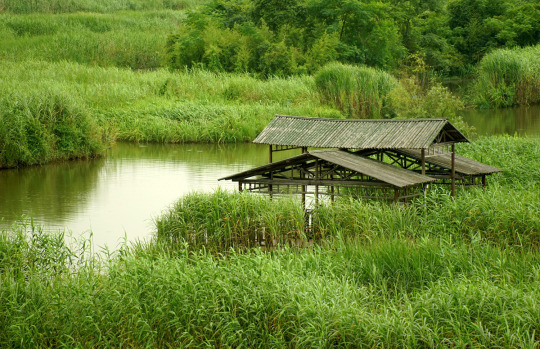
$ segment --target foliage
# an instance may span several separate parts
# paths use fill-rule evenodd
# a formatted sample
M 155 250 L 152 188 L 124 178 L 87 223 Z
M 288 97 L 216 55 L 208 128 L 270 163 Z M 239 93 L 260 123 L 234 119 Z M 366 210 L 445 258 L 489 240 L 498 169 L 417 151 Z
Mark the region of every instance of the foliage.
M 224 251 L 231 247 L 237 248 L 255 246 L 264 240 L 267 245 L 284 244 L 302 239 L 304 234 L 304 216 L 303 209 L 297 202 L 281 200 L 279 205 L 274 204 L 268 197 L 256 196 L 248 194 L 232 194 L 219 190 L 212 194 L 191 194 L 183 198 L 172 207 L 168 214 L 164 215 L 156 222 L 157 228 L 157 238 L 173 245 L 180 245 L 184 242 L 197 249 L 204 246 L 208 249 L 220 251 Z
M 403 118 L 446 118 L 459 130 L 467 137 L 474 137 L 476 133 L 473 127 L 467 124 L 459 113 L 466 108 L 460 98 L 453 94 L 439 83 L 430 83 L 424 89 L 415 76 L 401 79 L 398 87 L 389 92 L 387 99 L 389 107 L 396 117 Z
M 354 118 L 375 118 L 386 117 L 388 112 L 387 99 L 387 94 L 398 85 L 396 79 L 386 72 L 369 67 L 345 65 L 337 63 L 333 63 L 325 66 L 315 75 L 315 80 L 321 100 L 334 106 L 340 110 L 349 117 Z
M 363 63 L 384 68 L 396 67 L 404 53 L 397 28 L 392 18 L 388 15 L 389 7 L 380 3 L 362 3 L 357 1 L 313 2 L 290 0 L 285 7 L 282 1 L 245 1 L 217 0 L 212 2 L 203 10 L 191 14 L 185 24 L 178 33 L 170 36 L 167 44 L 168 60 L 171 67 L 176 68 L 199 66 L 215 71 L 246 71 L 266 76 L 276 75 L 280 76 L 314 72 L 325 64 L 336 59 L 344 62 L 355 63 Z M 357 35 L 360 30 L 362 36 Z
M 4 88 L 0 100 L 2 122 L 0 129 L 6 136 L 0 139 L 2 162 L 0 167 L 42 163 L 47 161 L 100 154 L 101 146 L 97 147 L 95 142 L 106 144 L 110 141 L 121 140 L 152 142 L 239 142 L 252 140 L 277 113 L 323 117 L 342 117 L 340 112 L 319 102 L 313 78 L 306 76 L 260 80 L 248 75 L 228 74 L 224 73 L 216 74 L 201 70 L 193 70 L 189 72 L 172 72 L 164 70 L 138 72 L 127 69 L 91 67 L 68 62 L 52 63 L 29 60 L 15 63 L 7 61 L 0 67 L 0 82 Z M 65 120 L 67 129 L 58 128 L 53 132 L 50 127 L 37 125 L 57 125 L 60 120 Z M 31 137 L 27 134 L 31 129 L 40 134 Z M 72 135 L 71 142 L 64 142 L 68 133 Z M 72 129 L 73 124 L 78 126 L 78 132 Z
M 519 49 L 502 49 L 494 51 L 484 57 L 479 65 L 479 78 L 475 88 L 477 103 L 482 106 L 497 107 L 507 107 L 517 105 L 526 105 L 540 103 L 540 45 L 528 47 Z
M 533 1 L 527 0 L 516 2 L 508 0 L 456 0 L 408 1 L 395 0 L 373 1 L 345 0 L 322 1 L 290 0 L 286 2 L 246 0 L 215 0 L 193 14 L 177 33 L 170 36 L 168 46 L 168 60 L 171 67 L 178 68 L 199 65 L 214 71 L 237 71 L 241 69 L 266 76 L 274 74 L 282 75 L 313 72 L 328 62 L 335 60 L 343 63 L 360 64 L 392 70 L 400 67 L 406 55 L 417 55 L 423 58 L 430 70 L 446 75 L 470 73 L 472 67 L 487 53 L 496 48 L 534 45 L 540 41 L 540 6 Z M 313 51 L 320 51 L 321 62 L 308 62 L 312 56 Z M 217 45 L 211 38 L 222 38 Z M 200 52 L 195 57 L 191 52 Z M 277 61 L 268 60 L 277 57 Z

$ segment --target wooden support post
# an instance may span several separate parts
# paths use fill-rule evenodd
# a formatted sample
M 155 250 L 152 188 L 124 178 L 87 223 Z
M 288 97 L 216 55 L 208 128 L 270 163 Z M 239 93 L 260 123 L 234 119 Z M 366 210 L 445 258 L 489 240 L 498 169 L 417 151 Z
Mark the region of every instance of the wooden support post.
M 272 163 L 273 161 L 273 149 L 271 144 L 269 147 L 269 163 Z
M 394 190 L 394 204 L 397 204 L 399 197 L 399 191 L 396 187 Z
M 333 203 L 335 200 L 335 188 L 333 185 L 330 187 L 331 191 L 331 202 Z M 333 174 L 331 174 L 330 177 L 331 180 L 335 179 L 334 178 Z
M 451 148 L 451 196 L 454 197 L 455 195 L 455 143 L 452 143 Z
M 482 187 L 485 188 L 486 188 L 486 175 L 482 175 Z
M 238 190 L 239 188 L 239 192 L 242 192 L 243 188 L 242 190 L 242 182 L 238 181 L 240 182 L 238 182 L 239 186 Z
M 302 148 L 302 153 L 307 153 L 307 147 L 302 147 L 301 150 Z
M 315 179 L 317 182 L 320 178 L 319 177 L 320 172 L 319 171 L 319 163 L 318 158 L 315 163 Z M 316 184 L 315 187 L 315 209 L 318 205 L 319 187 L 320 186 Z
M 425 175 L 425 150 L 423 147 L 421 150 L 421 174 L 424 175 Z

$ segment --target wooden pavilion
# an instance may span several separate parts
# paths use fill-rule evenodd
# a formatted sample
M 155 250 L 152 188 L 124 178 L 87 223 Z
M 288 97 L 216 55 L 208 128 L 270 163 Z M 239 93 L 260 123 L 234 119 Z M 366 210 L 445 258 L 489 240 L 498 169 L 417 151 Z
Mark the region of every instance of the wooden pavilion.
M 486 185 L 486 175 L 497 172 L 501 170 L 455 154 L 455 143 L 470 141 L 446 119 L 420 119 L 358 120 L 328 119 L 277 115 L 253 142 L 269 145 L 269 164 L 222 178 L 238 182 L 240 191 L 246 190 L 273 195 L 295 193 L 301 194 L 304 205 L 306 194 L 313 194 L 316 203 L 321 195 L 328 195 L 333 200 L 335 196 L 348 195 L 365 198 L 397 201 L 406 200 L 424 193 L 428 183 L 438 182 L 451 185 L 451 195 L 454 195 L 456 182 L 466 185 Z M 273 153 L 286 150 L 301 149 L 301 154 L 277 162 L 273 162 Z M 330 148 L 325 150 L 308 150 L 311 149 Z

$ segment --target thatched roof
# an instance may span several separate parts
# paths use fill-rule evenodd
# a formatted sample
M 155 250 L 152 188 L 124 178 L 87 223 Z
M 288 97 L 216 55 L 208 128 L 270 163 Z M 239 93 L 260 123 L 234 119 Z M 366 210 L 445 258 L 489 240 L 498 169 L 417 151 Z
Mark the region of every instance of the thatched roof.
M 446 119 L 384 119 L 370 120 L 330 119 L 277 115 L 257 137 L 254 143 L 288 146 L 315 147 L 320 148 L 371 149 L 418 149 L 427 148 L 433 144 L 451 142 L 468 142 L 467 138 L 460 132 Z

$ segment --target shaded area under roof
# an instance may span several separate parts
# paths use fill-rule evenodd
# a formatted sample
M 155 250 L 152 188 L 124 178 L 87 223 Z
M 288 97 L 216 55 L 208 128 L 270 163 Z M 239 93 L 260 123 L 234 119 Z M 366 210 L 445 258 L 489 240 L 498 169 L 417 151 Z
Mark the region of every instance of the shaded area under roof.
M 238 181 L 254 176 L 266 174 L 270 171 L 277 171 L 288 166 L 304 163 L 311 160 L 319 159 L 368 176 L 380 181 L 398 188 L 403 188 L 435 181 L 435 179 L 412 171 L 400 168 L 368 158 L 360 155 L 356 155 L 342 150 L 321 150 L 317 151 L 312 151 L 296 156 L 252 169 L 219 179 Z M 275 180 L 276 184 L 280 180 Z
M 501 169 L 481 163 L 466 157 L 455 154 L 455 172 L 471 176 L 489 174 L 499 172 L 503 172 Z M 430 155 L 426 155 L 425 158 L 426 163 L 430 163 L 447 169 L 451 169 L 451 153 L 447 152 Z M 421 151 L 413 149 L 403 149 L 398 151 L 406 155 L 414 158 L 421 161 Z
M 468 142 L 467 138 L 460 132 L 446 119 L 388 119 L 366 120 L 330 119 L 277 115 L 256 138 L 254 143 L 288 146 L 328 148 L 365 149 L 401 149 L 405 148 L 414 149 L 428 148 L 431 144 L 450 142 Z

